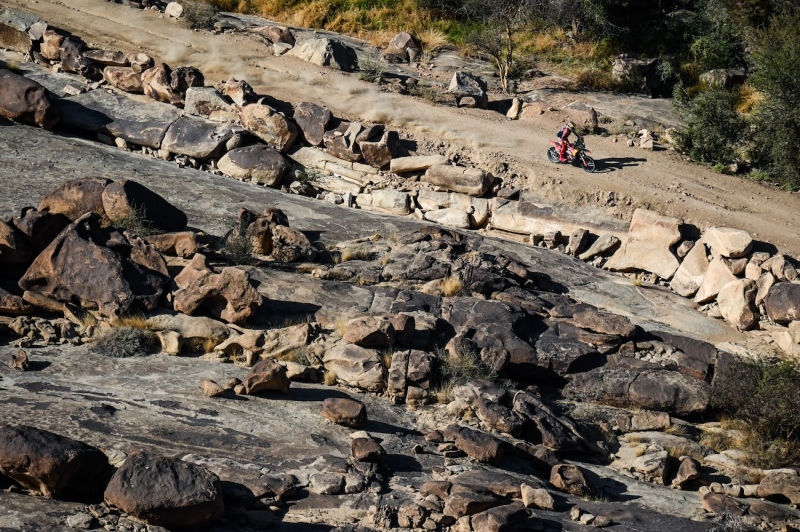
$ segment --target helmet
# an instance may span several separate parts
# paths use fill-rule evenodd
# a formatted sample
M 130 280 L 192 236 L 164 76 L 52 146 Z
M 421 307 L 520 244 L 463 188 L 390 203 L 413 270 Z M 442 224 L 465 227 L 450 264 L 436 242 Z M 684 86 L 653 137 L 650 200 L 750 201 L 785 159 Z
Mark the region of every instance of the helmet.
M 569 121 L 567 124 L 568 129 L 575 131 L 576 129 L 576 125 L 573 121 Z

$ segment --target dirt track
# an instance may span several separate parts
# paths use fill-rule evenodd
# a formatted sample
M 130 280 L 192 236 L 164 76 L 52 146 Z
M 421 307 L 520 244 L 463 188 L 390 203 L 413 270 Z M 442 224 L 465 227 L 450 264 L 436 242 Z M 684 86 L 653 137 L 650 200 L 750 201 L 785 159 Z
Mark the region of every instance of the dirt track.
M 33 12 L 57 26 L 75 33 L 91 44 L 130 51 L 142 50 L 172 65 L 189 64 L 202 68 L 209 84 L 232 76 L 247 80 L 258 92 L 293 104 L 305 99 L 326 105 L 336 114 L 389 124 L 407 131 L 420 140 L 442 140 L 453 145 L 463 145 L 488 160 L 506 157 L 527 172 L 527 186 L 537 195 L 552 201 L 577 206 L 594 205 L 597 215 L 629 216 L 634 207 L 649 207 L 705 228 L 712 225 L 726 225 L 748 230 L 756 239 L 774 244 L 783 251 L 800 257 L 800 195 L 735 177 L 726 176 L 686 162 L 677 154 L 666 151 L 651 153 L 627 147 L 623 142 L 615 143 L 611 138 L 587 137 L 587 144 L 599 161 L 606 161 L 607 172 L 589 175 L 575 168 L 553 167 L 544 158 L 547 141 L 561 117 L 550 112 L 538 120 L 509 121 L 494 112 L 435 107 L 417 99 L 378 91 L 378 86 L 359 81 L 355 76 L 319 68 L 290 57 L 275 58 L 263 44 L 241 34 L 212 35 L 207 32 L 192 32 L 150 10 L 137 11 L 118 4 L 94 0 L 70 0 L 69 5 L 55 0 L 10 0 L 3 3 Z M 580 99 L 580 95 L 571 94 L 570 99 Z

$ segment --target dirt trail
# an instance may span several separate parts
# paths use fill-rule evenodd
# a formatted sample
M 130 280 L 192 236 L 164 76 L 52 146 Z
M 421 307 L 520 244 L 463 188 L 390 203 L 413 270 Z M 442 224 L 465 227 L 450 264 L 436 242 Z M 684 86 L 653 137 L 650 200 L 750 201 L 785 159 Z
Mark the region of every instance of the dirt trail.
M 687 162 L 673 152 L 645 152 L 627 147 L 623 142 L 614 143 L 612 138 L 588 137 L 586 142 L 598 160 L 607 160 L 609 171 L 590 175 L 570 167 L 554 167 L 543 156 L 553 133 L 558 113 L 548 113 L 543 119 L 511 122 L 494 112 L 437 107 L 416 99 L 379 91 L 376 85 L 359 81 L 355 76 L 320 68 L 290 57 L 273 57 L 270 50 L 253 38 L 239 34 L 212 35 L 206 32 L 192 32 L 150 10 L 137 11 L 118 4 L 91 0 L 70 0 L 69 5 L 56 0 L 9 0 L 5 4 L 30 11 L 98 46 L 144 51 L 172 65 L 189 64 L 202 68 L 209 84 L 231 76 L 247 80 L 259 92 L 294 104 L 305 99 L 326 105 L 335 113 L 404 129 L 422 140 L 439 140 L 468 147 L 474 158 L 507 157 L 525 170 L 531 192 L 550 201 L 584 207 L 588 204 L 596 207 L 599 215 L 629 216 L 634 207 L 649 207 L 705 228 L 712 225 L 726 225 L 747 230 L 759 240 L 773 243 L 783 251 L 800 257 L 800 195 L 738 178 L 722 175 Z M 621 196 L 631 201 L 616 202 Z

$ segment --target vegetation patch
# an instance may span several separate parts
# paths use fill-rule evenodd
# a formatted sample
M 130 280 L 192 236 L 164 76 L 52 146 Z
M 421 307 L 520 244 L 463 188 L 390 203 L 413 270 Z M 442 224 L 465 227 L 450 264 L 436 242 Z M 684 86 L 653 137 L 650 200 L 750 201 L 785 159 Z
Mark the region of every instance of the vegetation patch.
M 121 326 L 112 328 L 97 338 L 91 346 L 91 350 L 113 358 L 125 358 L 146 356 L 154 353 L 158 351 L 158 340 L 155 334 L 151 331 L 144 329 L 128 326 Z

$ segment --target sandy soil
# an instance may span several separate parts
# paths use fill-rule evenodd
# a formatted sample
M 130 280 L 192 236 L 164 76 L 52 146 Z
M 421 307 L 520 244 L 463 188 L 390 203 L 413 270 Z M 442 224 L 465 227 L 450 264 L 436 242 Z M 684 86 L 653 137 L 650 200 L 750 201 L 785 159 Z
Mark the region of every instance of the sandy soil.
M 118 4 L 93 0 L 70 0 L 69 4 L 54 0 L 9 0 L 3 3 L 30 11 L 58 26 L 75 33 L 93 45 L 130 51 L 142 50 L 172 65 L 194 65 L 205 71 L 207 83 L 215 83 L 230 76 L 245 79 L 259 92 L 290 103 L 306 100 L 324 104 L 337 115 L 384 123 L 409 133 L 424 146 L 431 142 L 465 147 L 474 161 L 496 164 L 498 160 L 509 163 L 532 193 L 549 201 L 584 207 L 593 206 L 598 217 L 611 215 L 628 218 L 635 207 L 651 208 L 704 228 L 722 224 L 747 230 L 758 240 L 772 243 L 785 252 L 800 257 L 800 195 L 692 165 L 672 151 L 644 152 L 608 138 L 588 136 L 587 144 L 606 171 L 589 175 L 575 168 L 553 166 L 544 157 L 548 142 L 562 117 L 559 112 L 547 113 L 536 119 L 511 122 L 495 112 L 433 106 L 420 100 L 381 91 L 375 85 L 360 81 L 353 75 L 320 68 L 290 57 L 277 58 L 257 39 L 241 34 L 213 35 L 207 32 L 193 32 L 151 10 L 137 11 Z M 592 94 L 564 96 L 592 101 Z

